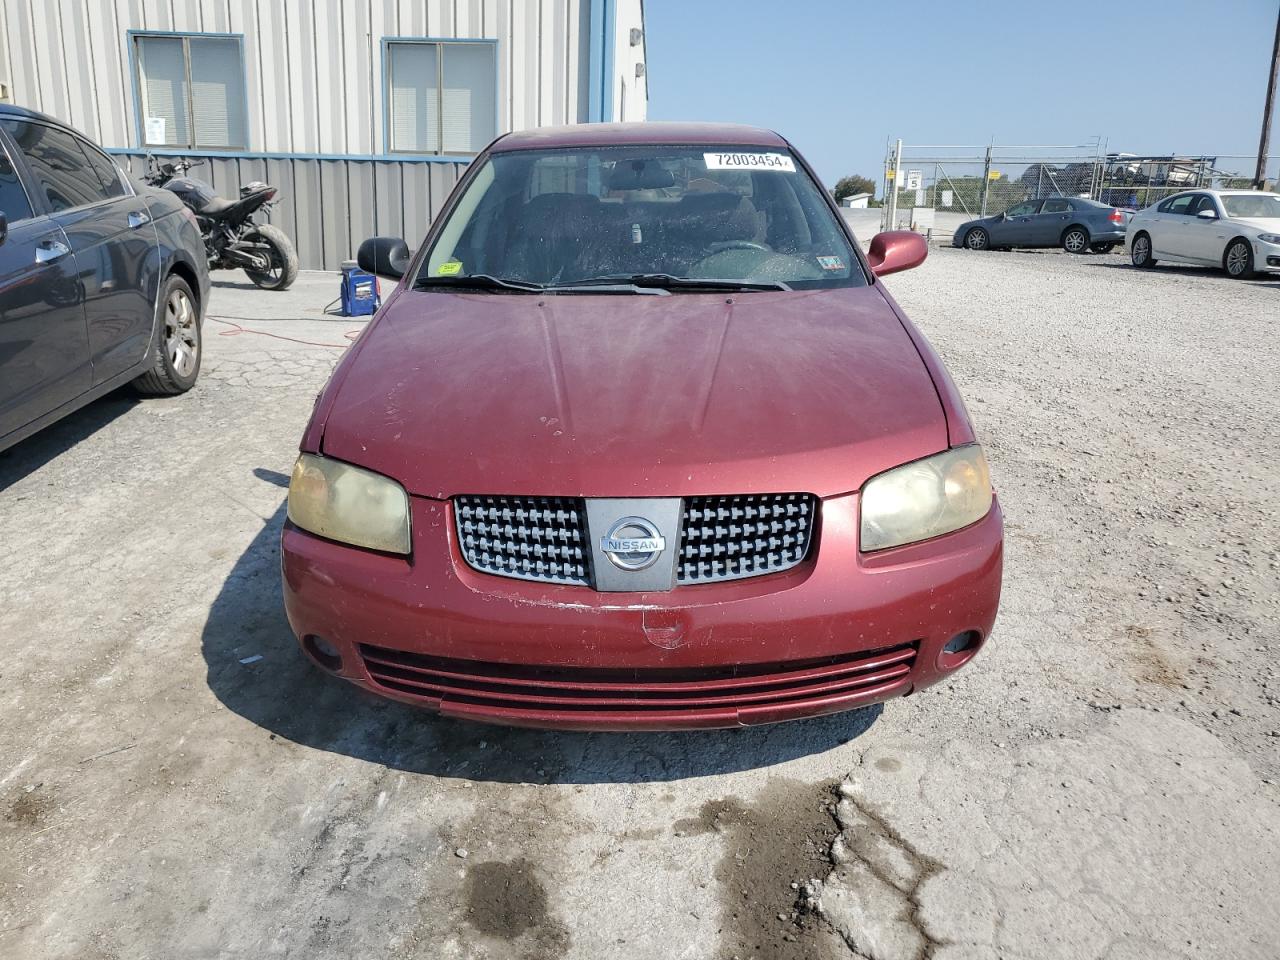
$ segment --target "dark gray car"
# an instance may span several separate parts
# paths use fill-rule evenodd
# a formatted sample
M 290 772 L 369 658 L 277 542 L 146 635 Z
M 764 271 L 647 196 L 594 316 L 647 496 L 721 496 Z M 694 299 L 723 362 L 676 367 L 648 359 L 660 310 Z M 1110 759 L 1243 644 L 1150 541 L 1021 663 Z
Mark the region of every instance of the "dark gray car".
M 1070 253 L 1105 253 L 1124 241 L 1129 214 L 1119 209 L 1090 199 L 1058 197 L 1020 202 L 1003 213 L 963 223 L 953 234 L 953 245 L 974 250 L 1047 247 L 1061 247 Z
M 0 451 L 106 392 L 132 381 L 144 393 L 177 394 L 192 388 L 200 371 L 202 310 L 208 299 L 209 281 L 203 242 L 194 217 L 174 194 L 135 185 L 104 152 L 70 128 L 46 116 L 17 107 L 0 105 Z

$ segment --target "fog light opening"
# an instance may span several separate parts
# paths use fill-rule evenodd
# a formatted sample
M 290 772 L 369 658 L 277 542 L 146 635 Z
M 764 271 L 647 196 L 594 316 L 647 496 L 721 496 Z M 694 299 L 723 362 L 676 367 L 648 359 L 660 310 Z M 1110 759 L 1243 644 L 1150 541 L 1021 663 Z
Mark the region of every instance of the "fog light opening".
M 342 656 L 336 647 L 330 642 L 321 637 L 310 635 L 303 640 L 303 645 L 310 656 L 326 670 L 336 673 L 342 668 Z
M 956 669 L 966 663 L 976 654 L 983 644 L 983 635 L 978 630 L 969 630 L 954 635 L 944 646 L 938 656 L 938 664 L 940 668 L 948 670 Z
M 980 636 L 977 631 L 966 631 L 952 637 L 944 647 L 944 651 L 949 654 L 959 654 L 976 647 L 980 640 Z

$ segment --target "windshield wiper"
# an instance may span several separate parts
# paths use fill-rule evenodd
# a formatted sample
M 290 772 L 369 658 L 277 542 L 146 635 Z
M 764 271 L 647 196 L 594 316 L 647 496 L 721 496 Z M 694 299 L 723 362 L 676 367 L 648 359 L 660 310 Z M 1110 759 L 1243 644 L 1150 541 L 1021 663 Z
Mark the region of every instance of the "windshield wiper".
M 418 290 L 438 287 L 460 289 L 509 290 L 522 293 L 541 293 L 547 288 L 540 284 L 520 280 L 499 278 L 488 274 L 472 274 L 463 276 L 420 277 L 414 281 L 413 289 Z
M 575 287 L 626 284 L 644 288 L 702 290 L 779 290 L 788 291 L 792 289 L 787 283 L 779 280 L 749 280 L 678 277 L 670 274 L 653 273 L 647 274 L 604 276 L 575 281 L 565 285 Z M 558 289 L 554 285 L 548 289 Z

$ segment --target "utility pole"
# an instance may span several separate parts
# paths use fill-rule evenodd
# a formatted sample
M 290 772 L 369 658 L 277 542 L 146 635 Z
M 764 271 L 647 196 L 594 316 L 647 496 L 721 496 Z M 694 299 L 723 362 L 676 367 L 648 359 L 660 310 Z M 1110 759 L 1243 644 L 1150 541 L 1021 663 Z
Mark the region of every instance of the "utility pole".
M 1274 112 L 1277 82 L 1280 77 L 1280 10 L 1278 10 L 1276 32 L 1274 41 L 1269 79 L 1265 103 L 1257 166 L 1253 185 L 1255 189 L 1263 189 L 1265 182 L 1266 167 L 1269 149 L 1271 119 Z
M 992 146 L 990 144 L 986 150 L 985 157 L 983 179 L 981 188 L 980 211 L 979 216 L 984 218 L 987 214 L 987 205 L 989 189 L 991 178 Z
M 896 139 L 893 155 L 893 172 L 891 188 L 887 201 L 887 212 L 888 220 L 885 230 L 896 230 L 896 224 L 899 186 L 901 181 L 901 167 L 902 139 Z

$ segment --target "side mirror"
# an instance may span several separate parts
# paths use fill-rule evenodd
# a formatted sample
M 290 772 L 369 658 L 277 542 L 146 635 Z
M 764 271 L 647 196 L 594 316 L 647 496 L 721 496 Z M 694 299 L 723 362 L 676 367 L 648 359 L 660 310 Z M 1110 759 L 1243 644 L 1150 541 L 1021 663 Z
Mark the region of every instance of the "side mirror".
M 400 280 L 408 269 L 410 258 L 409 248 L 402 238 L 379 236 L 367 239 L 360 245 L 357 254 L 357 262 L 361 269 L 379 276 Z
M 1196 214 L 1199 219 L 1206 220 L 1214 220 L 1218 219 L 1217 213 L 1211 209 L 1202 209 Z
M 4 242 L 7 236 L 7 227 L 8 227 L 6 215 L 2 212 L 0 212 L 0 245 Z
M 924 262 L 928 253 L 928 246 L 924 237 L 912 231 L 888 231 L 877 234 L 872 240 L 866 254 L 874 275 L 879 277 L 913 268 Z

